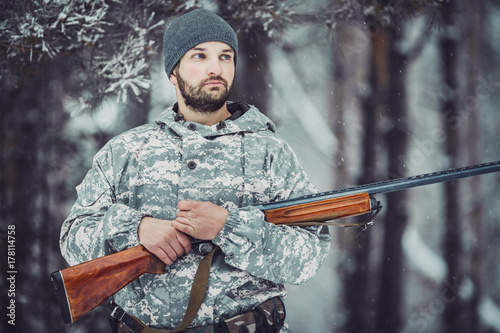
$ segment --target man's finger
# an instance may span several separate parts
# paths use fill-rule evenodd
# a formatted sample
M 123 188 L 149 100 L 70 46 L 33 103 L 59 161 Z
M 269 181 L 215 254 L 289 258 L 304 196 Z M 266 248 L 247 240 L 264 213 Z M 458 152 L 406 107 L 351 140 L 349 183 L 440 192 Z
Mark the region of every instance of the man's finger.
M 179 242 L 178 243 L 178 239 L 176 239 L 176 242 L 172 242 L 169 244 L 173 252 L 172 252 L 176 259 L 182 256 L 185 252 L 184 246 Z
M 195 201 L 189 200 L 180 200 L 177 205 L 178 209 L 182 211 L 185 210 L 191 210 L 192 206 L 194 202 Z
M 191 242 L 189 238 L 190 237 L 187 237 L 185 233 L 177 233 L 177 238 L 180 244 L 183 248 L 185 253 L 189 252 L 191 249 Z
M 196 230 L 191 224 L 189 219 L 182 217 L 177 217 L 176 219 L 171 222 L 172 227 L 179 231 L 194 237 L 196 238 Z
M 174 261 L 184 253 L 180 244 L 176 244 L 176 245 L 169 244 L 167 247 L 166 252 L 169 256 L 172 261 Z
M 162 248 L 159 247 L 152 251 L 151 252 L 155 255 L 163 262 L 167 265 L 172 265 L 174 261 L 170 257 Z

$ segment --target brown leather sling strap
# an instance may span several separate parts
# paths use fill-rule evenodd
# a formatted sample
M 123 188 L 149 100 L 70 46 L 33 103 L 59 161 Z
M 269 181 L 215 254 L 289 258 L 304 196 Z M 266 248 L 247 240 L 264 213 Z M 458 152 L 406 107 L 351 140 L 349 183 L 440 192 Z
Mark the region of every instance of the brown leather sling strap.
M 220 249 L 219 246 L 215 246 L 201 261 L 197 269 L 191 289 L 189 301 L 186 312 L 182 320 L 174 329 L 170 330 L 158 329 L 152 328 L 143 323 L 137 318 L 128 314 L 124 313 L 120 307 L 115 305 L 111 316 L 118 319 L 126 321 L 126 325 L 141 333 L 169 333 L 180 332 L 186 328 L 194 319 L 204 299 L 208 285 L 209 274 L 212 261 L 215 253 Z
M 207 290 L 210 270 L 211 265 L 214 255 L 220 248 L 219 246 L 215 246 L 214 249 L 205 256 L 200 263 L 196 272 L 192 287 L 191 288 L 190 297 L 186 312 L 180 324 L 170 332 L 177 332 L 181 331 L 187 327 L 194 319 L 204 299 Z

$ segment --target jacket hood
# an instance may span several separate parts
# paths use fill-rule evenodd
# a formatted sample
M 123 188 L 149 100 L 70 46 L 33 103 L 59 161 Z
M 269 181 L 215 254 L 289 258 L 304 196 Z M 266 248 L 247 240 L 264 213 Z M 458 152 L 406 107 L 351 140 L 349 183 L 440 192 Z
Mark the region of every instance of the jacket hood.
M 226 120 L 214 125 L 210 126 L 203 125 L 199 123 L 186 121 L 176 113 L 175 107 L 171 107 L 165 111 L 156 119 L 156 123 L 164 129 L 168 128 L 181 137 L 192 135 L 195 129 L 202 137 L 214 137 L 223 135 L 227 135 L 244 132 L 248 133 L 264 131 L 270 131 L 276 134 L 276 124 L 264 115 L 254 106 L 239 102 L 228 102 L 228 109 L 232 115 Z

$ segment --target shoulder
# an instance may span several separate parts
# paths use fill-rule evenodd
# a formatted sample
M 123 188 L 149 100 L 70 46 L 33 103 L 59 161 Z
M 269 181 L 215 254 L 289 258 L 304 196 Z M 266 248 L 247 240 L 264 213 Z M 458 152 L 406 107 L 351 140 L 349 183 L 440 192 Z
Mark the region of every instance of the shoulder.
M 283 151 L 293 154 L 293 151 L 289 144 L 281 137 L 277 131 L 277 128 L 274 122 L 268 117 L 260 112 L 257 108 L 250 106 L 249 110 L 245 113 L 244 117 L 251 120 L 249 122 L 253 123 L 254 129 L 253 131 L 249 131 L 245 133 L 246 141 L 260 147 L 261 149 L 266 148 L 265 150 L 274 152 Z
M 157 123 L 150 123 L 148 124 L 142 125 L 128 130 L 118 135 L 111 139 L 108 143 L 110 145 L 123 145 L 136 144 L 137 142 L 141 142 L 145 140 L 151 136 L 154 132 L 158 131 L 159 127 Z
M 114 137 L 106 143 L 100 151 L 96 154 L 95 159 L 98 160 L 111 159 L 115 160 L 140 150 L 153 136 L 157 135 L 159 125 L 152 123 L 139 126 L 126 131 Z

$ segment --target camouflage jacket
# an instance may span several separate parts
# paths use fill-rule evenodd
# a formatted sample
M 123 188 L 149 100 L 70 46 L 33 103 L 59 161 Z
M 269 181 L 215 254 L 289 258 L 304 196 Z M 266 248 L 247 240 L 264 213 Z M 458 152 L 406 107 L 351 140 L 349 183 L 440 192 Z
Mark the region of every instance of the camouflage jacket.
M 228 209 L 229 215 L 225 226 L 212 242 L 222 249 L 214 258 L 206 298 L 191 326 L 200 326 L 247 311 L 274 296 L 287 296 L 283 284 L 301 284 L 314 276 L 328 253 L 330 238 L 327 227 L 311 227 L 303 228 L 274 225 L 266 222 L 261 211 L 251 206 L 309 194 L 315 191 L 289 146 L 275 134 L 275 125 L 255 108 L 242 103 L 229 103 L 233 116 L 221 125 L 208 126 L 176 119 L 176 112 L 171 108 L 160 115 L 156 122 L 135 128 L 112 139 L 95 156 L 92 167 L 77 189 L 78 197 L 62 227 L 60 240 L 63 256 L 72 265 L 128 248 L 139 244 L 137 232 L 141 218 L 147 215 L 166 220 L 175 218 L 178 201 L 186 199 L 210 201 Z M 153 327 L 172 328 L 180 322 L 185 312 L 194 275 L 202 256 L 191 252 L 179 258 L 161 275 L 145 274 L 115 295 L 115 301 L 127 311 Z

